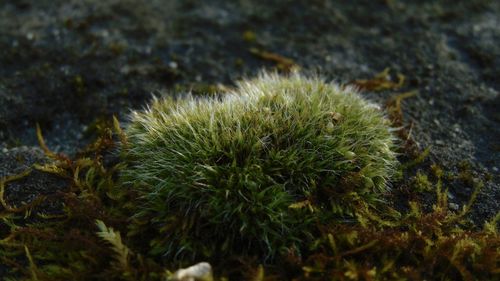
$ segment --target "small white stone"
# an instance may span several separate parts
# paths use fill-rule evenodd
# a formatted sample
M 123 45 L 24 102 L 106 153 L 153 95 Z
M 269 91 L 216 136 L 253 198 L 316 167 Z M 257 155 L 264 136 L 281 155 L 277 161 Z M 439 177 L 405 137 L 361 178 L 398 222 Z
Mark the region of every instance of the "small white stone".
M 180 269 L 175 272 L 173 276 L 172 280 L 179 281 L 213 281 L 213 277 L 212 268 L 210 264 L 206 262 L 202 262 L 189 267 L 184 269 Z

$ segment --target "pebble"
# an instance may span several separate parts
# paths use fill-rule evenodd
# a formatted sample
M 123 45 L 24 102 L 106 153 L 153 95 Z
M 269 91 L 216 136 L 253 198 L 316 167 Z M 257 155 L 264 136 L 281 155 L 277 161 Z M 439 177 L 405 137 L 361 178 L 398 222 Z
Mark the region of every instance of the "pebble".
M 180 269 L 175 272 L 173 276 L 172 280 L 179 281 L 213 281 L 213 277 L 212 268 L 210 264 L 206 262 L 202 262 L 189 267 L 184 269 Z

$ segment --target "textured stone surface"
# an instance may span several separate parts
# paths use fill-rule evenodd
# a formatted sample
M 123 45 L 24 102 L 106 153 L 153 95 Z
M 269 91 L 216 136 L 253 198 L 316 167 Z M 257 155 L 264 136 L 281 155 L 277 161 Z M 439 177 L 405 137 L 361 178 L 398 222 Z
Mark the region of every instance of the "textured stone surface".
M 8 176 L 17 175 L 22 173 L 29 169 L 32 170 L 30 174 L 20 179 L 9 182 L 5 185 L 5 192 L 4 197 L 7 203 L 12 207 L 19 207 L 24 204 L 32 202 L 36 198 L 41 195 L 50 195 L 69 186 L 65 180 L 54 175 L 39 171 L 33 168 L 33 164 L 45 164 L 48 160 L 41 150 L 37 148 L 23 146 L 10 149 L 3 148 L 0 155 L 0 177 L 4 177 Z M 61 205 L 56 203 L 47 201 L 46 203 L 42 203 L 41 207 L 44 212 L 56 209 L 54 204 Z
M 4 148 L 0 150 L 0 178 L 20 174 L 29 169 L 33 170 L 28 176 L 6 183 L 5 188 L 4 198 L 7 204 L 11 207 L 20 207 L 31 202 L 39 196 L 50 196 L 59 191 L 69 187 L 66 181 L 56 176 L 38 171 L 33 169 L 33 165 L 46 163 L 48 160 L 40 149 L 31 147 L 22 146 L 10 149 Z M 42 213 L 45 214 L 56 214 L 60 213 L 62 203 L 58 200 L 45 200 L 38 205 L 32 210 L 32 214 Z M 0 264 L 0 278 L 8 271 L 4 264 Z M 7 224 L 0 224 L 0 237 L 4 235 L 6 230 L 2 229 Z M 28 220 L 23 223 L 30 223 L 36 221 L 36 215 L 34 215 Z M 0 206 L 0 214 L 4 211 L 2 206 Z M 24 215 L 21 212 L 20 216 Z

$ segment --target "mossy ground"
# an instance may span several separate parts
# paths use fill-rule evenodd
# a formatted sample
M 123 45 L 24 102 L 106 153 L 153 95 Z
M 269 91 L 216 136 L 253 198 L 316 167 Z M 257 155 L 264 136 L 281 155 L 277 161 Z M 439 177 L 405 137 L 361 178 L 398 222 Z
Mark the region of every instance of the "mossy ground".
M 500 2 L 488 0 L 390 1 L 364 0 L 343 1 L 301 0 L 226 1 L 185 0 L 159 1 L 125 0 L 7 0 L 0 3 L 0 148 L 8 148 L 23 145 L 36 146 L 35 122 L 41 123 L 49 148 L 69 153 L 70 157 L 62 161 L 63 182 L 71 182 L 73 187 L 48 198 L 56 202 L 66 202 L 65 221 L 39 219 L 35 209 L 26 217 L 45 224 L 26 229 L 25 214 L 0 214 L 11 218 L 0 225 L 1 240 L 14 231 L 9 248 L 2 247 L 1 277 L 8 268 L 18 268 L 17 276 L 29 276 L 27 255 L 21 244 L 26 243 L 39 271 L 38 280 L 46 279 L 52 263 L 52 279 L 98 279 L 107 274 L 116 280 L 122 269 L 107 270 L 112 253 L 95 234 L 95 219 L 99 219 L 122 234 L 122 241 L 135 251 L 130 255 L 136 276 L 146 276 L 145 272 L 154 272 L 148 279 L 160 278 L 164 266 L 173 270 L 176 266 L 155 261 L 137 262 L 137 254 L 145 254 L 149 245 L 125 237 L 125 215 L 114 207 L 120 195 L 112 191 L 117 170 L 110 169 L 117 163 L 107 147 L 117 140 L 100 142 L 83 153 L 76 154 L 112 115 L 125 116 L 130 108 L 141 108 L 150 98 L 150 93 L 167 89 L 192 89 L 200 94 L 222 88 L 246 75 L 253 75 L 263 68 L 278 67 L 283 70 L 299 66 L 305 71 L 318 72 L 330 79 L 346 82 L 358 79 L 366 80 L 387 67 L 392 68 L 384 77 L 397 84 L 397 72 L 407 76 L 401 89 L 367 90 L 365 97 L 394 105 L 403 105 L 403 115 L 397 108 L 390 114 L 398 119 L 404 115 L 407 121 L 394 123 L 407 128 L 406 133 L 400 136 L 403 147 L 401 161 L 406 168 L 400 181 L 394 183 L 394 207 L 404 214 L 411 209 L 406 202 L 418 200 L 424 212 L 433 213 L 437 178 L 434 171 L 442 166 L 442 191 L 447 190 L 448 205 L 455 214 L 466 204 L 481 178 L 485 184 L 470 212 L 474 225 L 444 225 L 437 221 L 419 219 L 422 225 L 433 226 L 437 233 L 419 228 L 396 227 L 394 232 L 419 238 L 409 249 L 426 249 L 426 259 L 399 244 L 383 249 L 370 244 L 352 253 L 353 248 L 343 243 L 339 249 L 347 251 L 334 261 L 340 263 L 347 259 L 367 268 L 360 278 L 374 279 L 370 266 L 380 263 L 375 258 L 386 249 L 397 265 L 387 267 L 416 280 L 431 279 L 442 274 L 458 280 L 455 260 L 432 244 L 438 236 L 477 242 L 488 233 L 480 230 L 486 218 L 490 221 L 499 210 L 499 106 L 500 26 L 498 22 Z M 278 265 L 263 267 L 263 274 L 254 258 L 236 258 L 215 267 L 220 276 L 242 271 L 269 279 L 287 279 L 303 275 L 303 266 L 321 271 L 308 276 L 320 278 L 337 264 L 324 262 L 323 256 L 332 257 L 331 247 L 315 251 L 316 257 L 289 258 Z M 52 181 L 44 181 L 46 173 L 34 171 L 25 178 L 5 184 L 8 202 L 18 206 L 35 195 L 25 189 L 34 185 L 36 190 L 56 188 Z M 466 268 L 476 279 L 495 280 L 498 270 L 491 270 L 489 275 L 480 268 L 498 268 L 498 253 L 482 248 L 490 256 L 488 265 L 471 256 Z M 17 162 L 1 156 L 0 169 Z M 414 90 L 413 97 L 403 100 L 398 93 Z M 341 264 L 335 276 L 344 278 L 346 264 Z M 89 184 L 81 185 L 90 168 Z M 101 178 L 100 190 L 92 181 Z M 470 236 L 455 236 L 463 229 Z M 427 157 L 418 157 L 430 146 Z M 92 159 L 92 163 L 76 160 L 83 158 Z M 489 244 L 499 247 L 494 237 Z M 37 211 L 44 213 L 45 209 L 39 204 Z M 416 183 L 422 192 L 412 190 Z M 20 197 L 14 191 L 23 187 Z M 320 235 L 325 242 L 329 235 Z
M 386 208 L 374 209 L 363 203 L 355 205 L 350 220 L 333 220 L 320 226 L 313 239 L 309 241 L 300 255 L 293 251 L 280 255 L 279 259 L 266 263 L 258 256 L 231 254 L 221 257 L 207 259 L 215 268 L 217 279 L 224 280 L 418 280 L 428 279 L 451 280 L 494 280 L 499 274 L 500 252 L 500 238 L 498 234 L 499 215 L 478 228 L 466 218 L 477 192 L 471 198 L 470 202 L 457 210 L 449 209 L 447 192 L 449 180 L 458 180 L 478 191 L 481 186 L 462 173 L 456 175 L 428 162 L 425 154 L 413 154 L 416 150 L 410 145 L 402 153 L 404 160 L 401 172 L 408 180 L 395 181 Z M 36 200 L 27 205 L 14 207 L 3 201 L 2 221 L 1 226 L 7 230 L 0 239 L 0 261 L 11 268 L 7 280 L 166 280 L 179 265 L 175 260 L 159 258 L 151 254 L 148 234 L 127 236 L 130 230 L 146 226 L 149 221 L 129 219 L 133 215 L 138 194 L 134 189 L 124 189 L 117 176 L 124 168 L 124 162 L 109 159 L 119 144 L 128 145 L 127 139 L 116 119 L 113 125 L 99 126 L 100 138 L 74 159 L 52 152 L 46 147 L 40 134 L 41 146 L 54 162 L 34 168 L 64 178 L 71 183 L 68 189 L 61 191 L 57 196 L 64 204 L 60 214 L 49 215 L 38 212 Z M 2 190 L 23 176 L 3 178 L 0 183 Z M 33 222 L 25 223 L 26 218 L 36 218 Z M 435 203 L 428 206 L 428 197 Z

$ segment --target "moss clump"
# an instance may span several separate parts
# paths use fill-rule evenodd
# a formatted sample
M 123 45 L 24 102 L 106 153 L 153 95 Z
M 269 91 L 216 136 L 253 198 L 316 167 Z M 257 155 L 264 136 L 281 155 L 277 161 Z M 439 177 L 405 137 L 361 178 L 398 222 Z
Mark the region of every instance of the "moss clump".
M 317 232 L 317 226 L 351 215 L 359 202 L 369 206 L 377 206 L 388 189 L 388 181 L 393 174 L 396 163 L 393 140 L 389 123 L 377 107 L 360 97 L 354 89 L 326 83 L 316 78 L 309 79 L 298 75 L 287 77 L 265 74 L 256 79 L 240 82 L 236 91 L 219 98 L 202 99 L 188 98 L 176 101 L 171 98 L 155 100 L 147 110 L 133 113 L 127 129 L 128 143 L 124 150 L 125 159 L 130 164 L 123 172 L 124 181 L 140 194 L 134 205 L 135 219 L 130 235 L 142 235 L 151 240 L 152 253 L 178 258 L 211 257 L 230 254 L 254 254 L 268 258 L 284 251 L 296 250 L 300 253 Z

